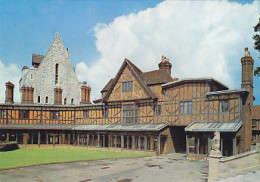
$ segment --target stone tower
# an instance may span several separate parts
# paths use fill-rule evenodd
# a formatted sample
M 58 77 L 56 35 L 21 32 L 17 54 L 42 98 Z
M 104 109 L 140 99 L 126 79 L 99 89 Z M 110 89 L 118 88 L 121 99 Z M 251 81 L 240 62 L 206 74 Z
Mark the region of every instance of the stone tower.
M 245 56 L 241 58 L 242 70 L 242 80 L 241 87 L 247 89 L 249 92 L 247 98 L 244 98 L 244 102 L 242 104 L 242 116 L 243 126 L 242 130 L 244 142 L 244 148 L 246 151 L 250 150 L 251 143 L 252 139 L 252 124 L 251 111 L 253 104 L 253 71 L 254 61 L 251 56 L 249 50 L 248 52 L 248 48 L 245 48 Z
M 157 65 L 159 66 L 159 70 L 166 70 L 171 76 L 171 71 L 172 65 L 169 61 L 168 57 L 167 59 L 163 54 L 162 57 L 161 62 Z

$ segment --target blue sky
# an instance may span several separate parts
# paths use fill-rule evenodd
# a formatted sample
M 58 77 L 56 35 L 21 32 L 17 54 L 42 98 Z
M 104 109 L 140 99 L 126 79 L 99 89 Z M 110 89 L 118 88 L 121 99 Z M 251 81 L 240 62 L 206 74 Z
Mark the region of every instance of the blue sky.
M 116 71 L 125 57 L 129 58 L 144 71 L 155 69 L 160 58 L 160 54 L 166 54 L 173 62 L 173 76 L 180 77 L 215 77 L 232 88 L 240 88 L 241 74 L 240 59 L 243 55 L 243 47 L 249 47 L 257 66 L 259 63 L 256 57 L 260 54 L 253 50 L 251 29 L 257 23 L 258 15 L 252 17 L 251 12 L 258 4 L 252 5 L 253 1 L 233 1 L 225 4 L 224 9 L 230 10 L 230 21 L 236 30 L 244 26 L 249 27 L 233 34 L 239 36 L 224 42 L 218 38 L 215 34 L 223 35 L 223 40 L 228 31 L 233 32 L 232 28 L 225 30 L 226 34 L 219 34 L 221 27 L 229 24 L 221 24 L 221 18 L 215 23 L 220 26 L 209 25 L 211 19 L 201 22 L 201 28 L 190 24 L 197 21 L 196 16 L 202 19 L 204 15 L 195 13 L 202 9 L 209 14 L 211 6 L 210 2 L 200 2 L 184 3 L 180 2 L 166 3 L 159 1 L 142 0 L 110 1 L 92 0 L 84 1 L 0 1 L 0 59 L 3 68 L 7 68 L 12 74 L 4 73 L 0 88 L 0 102 L 3 101 L 4 91 L 4 83 L 9 80 L 18 80 L 21 69 L 24 65 L 31 65 L 31 59 L 32 53 L 45 54 L 53 40 L 55 32 L 59 32 L 65 47 L 69 47 L 71 60 L 77 71 L 79 78 L 87 80 L 93 87 L 93 98 L 99 98 L 99 92 L 108 80 L 115 76 Z M 214 65 L 207 68 L 183 74 L 187 66 L 193 63 L 182 61 L 193 56 L 195 61 L 200 59 L 197 54 L 187 51 L 198 48 L 208 61 L 197 63 L 201 64 Z M 260 104 L 260 78 L 255 78 L 254 82 L 256 99 L 255 104 Z M 190 38 L 200 42 L 201 47 L 191 46 L 190 48 L 183 43 L 189 44 Z M 219 60 L 211 61 L 214 55 L 204 48 L 219 49 L 216 51 Z M 193 36 L 189 37 L 190 33 L 185 31 L 184 27 L 191 29 L 195 27 Z M 210 37 L 214 35 L 214 46 L 208 42 Z M 238 13 L 242 17 L 240 21 L 234 21 Z M 159 49 L 153 43 L 160 44 L 160 40 L 163 42 Z M 221 9 L 215 11 L 216 15 L 222 14 Z M 187 11 L 188 7 L 194 12 L 190 15 Z M 178 27 L 176 22 L 183 23 L 183 27 Z M 251 15 L 253 24 L 247 22 Z M 184 50 L 180 55 L 174 50 Z M 156 30 L 161 24 L 165 29 Z M 153 27 L 147 29 L 141 25 L 147 25 Z M 173 33 L 181 35 L 170 38 Z M 217 30 L 211 34 L 205 32 L 213 30 Z M 240 9 L 244 12 L 233 12 Z M 157 33 L 153 36 L 153 28 Z M 150 39 L 158 39 L 154 41 L 150 43 Z M 155 61 L 139 61 L 152 59 Z M 230 62 L 233 57 L 236 62 Z M 157 19 L 156 12 L 161 19 Z M 170 35 L 164 39 L 163 35 Z M 93 72 L 100 72 L 97 76 Z M 163 24 L 164 18 L 168 21 Z M 225 49 L 234 49 L 233 52 Z M 209 69 L 216 67 L 214 75 L 214 70 Z M 226 17 L 223 21 L 229 21 Z M 242 41 L 240 35 L 244 35 Z M 207 27 L 204 32 L 203 26 Z M 0 66 L 0 77 L 1 75 L 1 64 Z M 170 49 L 171 45 L 175 49 Z M 127 47 L 128 43 L 131 48 Z M 220 69 L 221 73 L 217 74 Z M 200 39 L 197 37 L 205 37 Z

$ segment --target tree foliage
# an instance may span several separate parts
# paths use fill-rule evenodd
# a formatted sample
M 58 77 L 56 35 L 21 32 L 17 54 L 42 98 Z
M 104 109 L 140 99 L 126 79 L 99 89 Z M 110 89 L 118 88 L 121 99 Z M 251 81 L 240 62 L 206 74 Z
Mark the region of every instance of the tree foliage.
M 253 38 L 255 41 L 254 45 L 256 50 L 258 50 L 260 53 L 260 35 L 256 33 L 253 37 Z M 255 33 L 256 32 L 260 32 L 260 19 L 259 17 L 259 22 L 257 24 L 254 28 Z M 256 67 L 256 69 L 254 71 L 254 75 L 256 76 L 260 76 L 260 67 Z

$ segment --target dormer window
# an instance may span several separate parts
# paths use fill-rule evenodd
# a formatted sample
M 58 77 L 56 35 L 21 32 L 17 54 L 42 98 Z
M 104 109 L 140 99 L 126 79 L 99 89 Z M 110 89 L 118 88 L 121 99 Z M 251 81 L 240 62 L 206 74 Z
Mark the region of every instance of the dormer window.
M 58 74 L 59 64 L 56 64 L 55 67 L 55 84 L 58 84 Z

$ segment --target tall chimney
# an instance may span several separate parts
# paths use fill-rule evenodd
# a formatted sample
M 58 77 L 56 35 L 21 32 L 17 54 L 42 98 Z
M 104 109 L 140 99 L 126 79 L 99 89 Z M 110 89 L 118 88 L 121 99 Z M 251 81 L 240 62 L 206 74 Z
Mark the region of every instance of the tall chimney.
M 250 150 L 251 143 L 252 139 L 252 124 L 251 111 L 253 104 L 253 71 L 254 61 L 251 56 L 249 50 L 248 52 L 248 48 L 245 48 L 245 56 L 241 58 L 242 70 L 242 80 L 241 87 L 247 89 L 249 92 L 249 94 L 243 98 L 244 102 L 242 102 L 242 114 L 241 112 L 243 124 L 242 131 L 243 143 L 245 150 L 246 151 Z
M 21 88 L 22 94 L 22 104 L 26 103 L 27 104 L 33 104 L 34 92 L 34 88 L 32 87 L 28 87 L 24 86 Z
M 60 88 L 54 88 L 54 104 L 57 105 L 61 105 L 62 103 L 62 89 Z
M 81 100 L 80 104 L 87 104 L 91 103 L 90 100 L 91 89 L 86 83 L 85 81 L 81 87 Z
M 159 70 L 166 70 L 171 76 L 171 71 L 172 65 L 169 61 L 168 57 L 167 59 L 163 54 L 162 57 L 161 62 L 157 65 L 159 66 Z
M 14 84 L 12 84 L 12 83 L 8 81 L 6 84 L 5 99 L 5 103 L 8 104 L 13 104 L 14 102 L 13 95 L 14 97 Z

